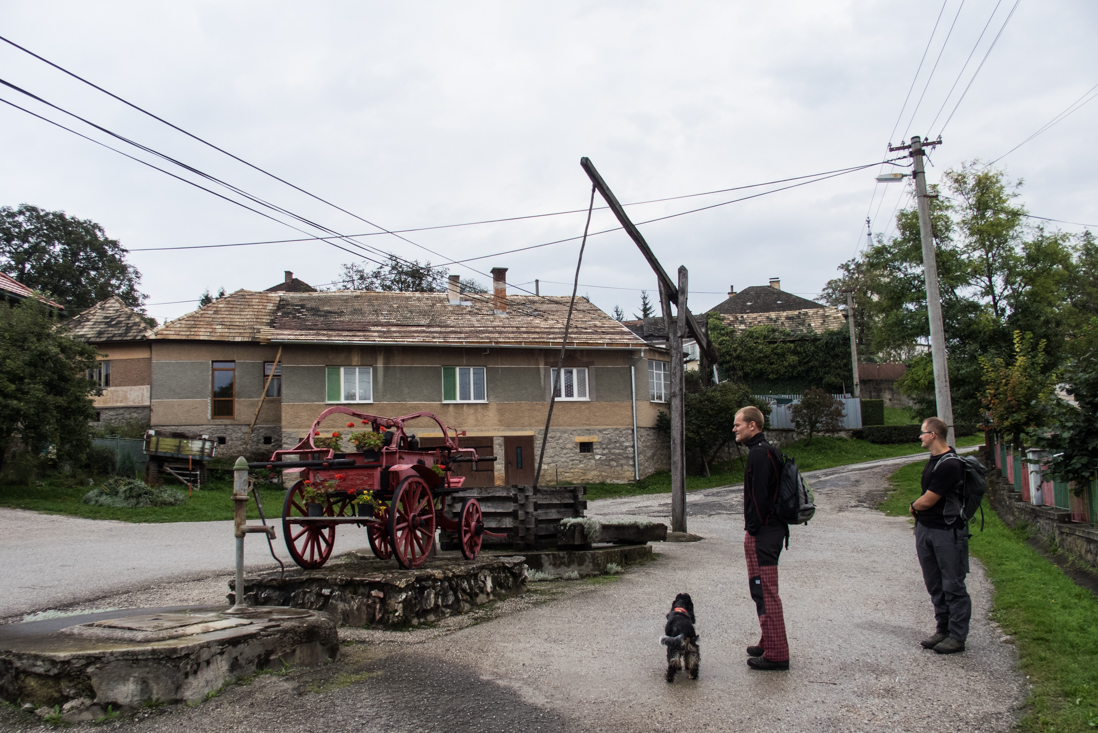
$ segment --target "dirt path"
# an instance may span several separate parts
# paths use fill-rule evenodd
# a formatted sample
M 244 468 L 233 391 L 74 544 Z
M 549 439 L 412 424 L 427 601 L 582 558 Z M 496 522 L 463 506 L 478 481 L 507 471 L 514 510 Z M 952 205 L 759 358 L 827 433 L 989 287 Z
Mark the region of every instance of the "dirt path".
M 759 637 L 754 607 L 747 595 L 742 547 L 741 491 L 730 487 L 691 493 L 688 504 L 690 531 L 706 538 L 702 542 L 658 545 L 659 561 L 631 570 L 615 583 L 571 585 L 551 602 L 537 603 L 547 588 L 535 583 L 528 598 L 507 602 L 490 621 L 458 628 L 471 618 L 413 632 L 347 632 L 343 636 L 364 642 L 344 647 L 344 658 L 333 667 L 264 677 L 195 708 L 151 713 L 132 730 L 201 732 L 243 727 L 253 731 L 580 731 L 731 730 L 866 731 L 1009 731 L 1024 696 L 1024 682 L 1014 670 L 1015 650 L 987 618 L 991 589 L 976 560 L 968 583 L 974 599 L 974 620 L 967 653 L 943 657 L 922 649 L 917 641 L 933 630 L 932 613 L 914 555 L 912 530 L 906 519 L 885 517 L 874 508 L 898 462 L 818 472 L 813 481 L 820 509 L 810 526 L 794 528 L 789 548 L 781 558 L 781 583 L 790 640 L 792 671 L 761 673 L 746 668 L 744 647 Z M 657 643 L 669 604 L 678 591 L 689 591 L 695 599 L 702 647 L 701 679 L 668 685 L 663 679 L 663 648 Z M 639 513 L 666 520 L 670 502 L 662 496 L 592 502 L 591 514 Z M 0 712 L 0 727 L 17 721 L 7 712 Z

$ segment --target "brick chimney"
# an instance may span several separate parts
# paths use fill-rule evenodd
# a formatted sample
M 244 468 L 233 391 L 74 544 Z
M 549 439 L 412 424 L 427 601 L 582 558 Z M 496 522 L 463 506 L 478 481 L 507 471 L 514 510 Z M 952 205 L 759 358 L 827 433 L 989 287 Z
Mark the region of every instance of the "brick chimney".
M 773 289 L 781 290 L 780 281 L 779 277 L 771 277 L 769 280 L 769 284 Z
M 293 279 L 293 275 L 292 271 L 284 271 L 284 283 L 289 285 Z
M 448 300 L 450 305 L 460 305 L 460 275 L 450 275 L 448 282 Z
M 490 270 L 493 277 L 493 308 L 495 313 L 501 315 L 507 313 L 506 274 L 509 268 L 501 268 L 497 267 Z
M 734 285 L 730 285 L 728 296 L 729 297 L 735 296 L 736 292 L 734 288 Z

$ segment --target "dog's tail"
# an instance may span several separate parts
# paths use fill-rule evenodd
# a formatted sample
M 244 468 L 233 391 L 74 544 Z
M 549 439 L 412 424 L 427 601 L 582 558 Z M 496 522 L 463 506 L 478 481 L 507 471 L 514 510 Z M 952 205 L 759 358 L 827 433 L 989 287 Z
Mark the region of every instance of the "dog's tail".
M 677 650 L 682 648 L 685 639 L 685 635 L 681 634 L 673 637 L 664 635 L 662 636 L 660 641 L 661 645 L 668 646 L 670 650 Z

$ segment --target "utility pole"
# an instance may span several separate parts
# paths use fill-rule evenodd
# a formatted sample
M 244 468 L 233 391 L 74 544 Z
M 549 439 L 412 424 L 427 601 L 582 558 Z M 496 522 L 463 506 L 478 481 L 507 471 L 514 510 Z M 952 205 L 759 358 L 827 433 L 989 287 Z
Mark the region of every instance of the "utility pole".
M 858 356 L 855 333 L 854 315 L 852 297 L 852 291 L 846 291 L 847 301 L 847 314 L 850 336 L 850 344 L 853 372 L 853 395 L 856 399 L 860 397 L 860 386 Z
M 942 316 L 935 248 L 933 238 L 924 166 L 925 147 L 933 147 L 941 144 L 941 137 L 934 141 L 924 141 L 918 136 L 912 136 L 910 145 L 890 146 L 891 151 L 910 150 L 914 165 L 913 176 L 915 180 L 927 295 L 927 303 L 936 397 L 937 414 L 948 426 L 947 441 L 950 446 L 956 445 L 944 333 L 944 324 Z

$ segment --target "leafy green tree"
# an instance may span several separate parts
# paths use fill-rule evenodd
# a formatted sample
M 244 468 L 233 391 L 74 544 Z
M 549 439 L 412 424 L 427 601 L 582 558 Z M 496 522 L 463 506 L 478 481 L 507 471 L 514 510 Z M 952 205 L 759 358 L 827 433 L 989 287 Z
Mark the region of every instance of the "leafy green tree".
M 644 319 L 653 317 L 655 313 L 654 308 L 647 294 L 647 292 L 642 290 L 641 293 L 641 310 L 639 314 L 634 314 L 634 319 Z
M 94 408 L 90 396 L 99 390 L 88 377 L 88 371 L 96 365 L 96 350 L 94 346 L 72 339 L 56 323 L 49 310 L 36 300 L 28 298 L 13 307 L 0 307 L 0 467 L 17 451 L 24 450 L 32 457 L 42 456 L 53 445 L 59 460 L 80 462 L 90 447 L 89 421 L 94 418 Z
M 985 385 L 984 403 L 996 431 L 1010 437 L 1015 446 L 1021 446 L 1023 434 L 1032 437 L 1047 423 L 1050 398 L 1054 392 L 1057 374 L 1046 369 L 1045 340 L 1034 345 L 1034 335 L 1017 331 L 1014 334 L 1014 357 L 1010 363 L 999 357 L 980 357 L 980 363 L 983 368 Z
M 871 308 L 871 291 L 875 273 L 868 268 L 864 258 L 847 260 L 839 266 L 840 276 L 827 282 L 817 300 L 824 304 L 840 308 L 845 312 L 847 305 L 847 292 L 852 293 L 853 312 L 855 327 L 855 337 L 858 348 L 859 358 L 863 361 L 876 361 L 876 356 L 872 347 L 872 333 L 877 316 Z
M 127 306 L 140 310 L 146 296 L 138 291 L 141 274 L 125 261 L 126 250 L 115 240 L 108 238 L 101 226 L 91 221 L 69 217 L 63 212 L 51 212 L 23 203 L 18 208 L 0 207 L 0 270 L 29 288 L 42 293 L 65 307 L 70 316 L 114 295 L 119 296 Z
M 416 260 L 408 261 L 389 254 L 386 262 L 372 270 L 367 269 L 359 263 L 342 264 L 337 286 L 343 289 L 397 292 L 445 292 L 448 287 L 448 269 L 432 266 L 429 261 L 421 264 Z M 485 294 L 488 290 L 474 279 L 460 278 L 460 293 L 465 294 Z
M 686 393 L 684 399 L 685 425 L 685 445 L 688 461 L 695 471 L 702 471 L 706 476 L 710 476 L 710 466 L 725 448 L 734 441 L 733 425 L 735 414 L 742 407 L 754 405 L 768 415 L 770 410 L 766 403 L 753 397 L 746 385 L 733 382 L 726 382 L 707 388 L 701 388 L 699 379 L 694 381 L 693 390 Z M 666 435 L 670 435 L 671 424 L 669 414 L 662 410 L 657 417 L 656 429 Z
M 1050 456 L 1048 460 L 1049 472 L 1054 479 L 1074 483 L 1074 491 L 1081 494 L 1093 476 L 1098 462 L 1098 351 L 1092 350 L 1071 360 L 1064 371 L 1065 391 L 1074 399 L 1074 404 L 1058 399 L 1053 401 L 1049 432 L 1035 434 L 1034 439 L 1038 446 L 1046 450 Z
M 797 430 L 806 434 L 806 445 L 810 445 L 812 439 L 817 433 L 836 432 L 841 430 L 845 413 L 845 409 L 842 403 L 826 391 L 818 388 L 811 388 L 804 391 L 799 402 L 792 407 L 791 414 Z

